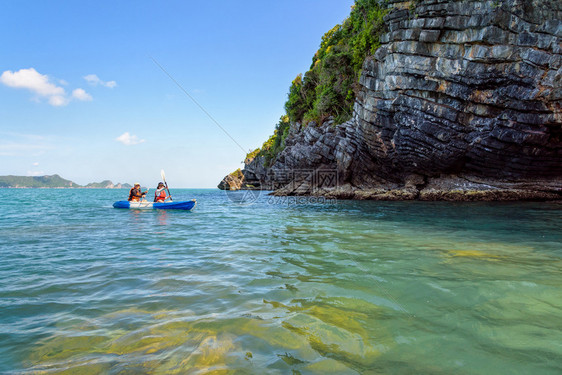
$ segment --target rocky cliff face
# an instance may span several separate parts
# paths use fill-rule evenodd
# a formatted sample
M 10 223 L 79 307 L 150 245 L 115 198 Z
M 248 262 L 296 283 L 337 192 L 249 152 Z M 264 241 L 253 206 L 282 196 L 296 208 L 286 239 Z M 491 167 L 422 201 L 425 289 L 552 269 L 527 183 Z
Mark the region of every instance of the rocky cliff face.
M 261 182 L 261 187 L 278 189 L 278 194 L 312 194 L 367 199 L 451 199 L 458 200 L 491 199 L 561 198 L 562 189 L 562 2 L 558 0 L 452 1 L 441 0 L 424 0 L 413 2 L 390 2 L 391 9 L 385 19 L 387 30 L 375 55 L 365 61 L 360 82 L 361 88 L 354 109 L 353 119 L 336 127 L 330 122 L 322 124 L 293 125 L 284 149 L 271 166 L 265 167 L 262 160 L 247 160 L 243 174 Z

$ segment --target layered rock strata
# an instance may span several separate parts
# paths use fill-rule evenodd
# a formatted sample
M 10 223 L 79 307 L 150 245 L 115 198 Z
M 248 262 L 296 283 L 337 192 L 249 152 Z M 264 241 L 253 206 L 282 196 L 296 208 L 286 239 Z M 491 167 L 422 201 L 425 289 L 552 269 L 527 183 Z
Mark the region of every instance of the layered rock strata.
M 271 166 L 264 166 L 263 159 L 247 160 L 243 174 L 260 181 L 261 187 L 276 189 L 277 194 L 310 194 L 362 199 L 491 200 L 520 199 L 556 199 L 562 196 L 562 2 L 549 0 L 463 1 L 428 0 L 413 2 L 393 2 L 385 20 L 387 31 L 381 38 L 381 47 L 364 62 L 360 91 L 356 101 L 352 121 L 335 126 L 331 121 L 318 126 L 312 122 L 305 127 L 294 123 L 286 140 L 286 146 Z

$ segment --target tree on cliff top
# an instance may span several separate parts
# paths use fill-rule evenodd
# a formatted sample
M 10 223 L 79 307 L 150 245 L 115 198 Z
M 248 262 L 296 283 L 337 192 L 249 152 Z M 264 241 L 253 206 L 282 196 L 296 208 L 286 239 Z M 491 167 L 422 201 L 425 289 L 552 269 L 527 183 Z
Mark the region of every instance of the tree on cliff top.
M 300 74 L 293 81 L 290 87 L 285 108 L 291 122 L 300 122 L 305 124 L 312 120 L 321 123 L 332 115 L 337 123 L 342 123 L 351 117 L 353 105 L 359 86 L 358 82 L 363 62 L 367 56 L 372 54 L 380 46 L 379 39 L 383 29 L 383 17 L 386 11 L 380 4 L 378 0 L 356 0 L 349 17 L 341 25 L 337 25 L 322 36 L 320 47 L 313 57 L 310 69 L 304 75 Z

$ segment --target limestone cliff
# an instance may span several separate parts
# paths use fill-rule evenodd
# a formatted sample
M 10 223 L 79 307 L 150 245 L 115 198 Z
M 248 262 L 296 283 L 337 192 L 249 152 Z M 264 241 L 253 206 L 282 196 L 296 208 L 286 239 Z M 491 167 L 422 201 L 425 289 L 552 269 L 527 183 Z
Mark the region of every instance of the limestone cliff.
M 322 124 L 292 125 L 283 150 L 268 167 L 259 159 L 247 160 L 242 174 L 265 188 L 277 190 L 277 194 L 311 194 L 363 199 L 440 199 L 463 200 L 486 199 L 554 199 L 562 197 L 562 3 L 558 0 L 453 1 L 449 0 L 422 0 L 413 2 L 390 1 L 380 48 L 364 62 L 353 118 L 344 124 L 335 125 L 330 120 Z

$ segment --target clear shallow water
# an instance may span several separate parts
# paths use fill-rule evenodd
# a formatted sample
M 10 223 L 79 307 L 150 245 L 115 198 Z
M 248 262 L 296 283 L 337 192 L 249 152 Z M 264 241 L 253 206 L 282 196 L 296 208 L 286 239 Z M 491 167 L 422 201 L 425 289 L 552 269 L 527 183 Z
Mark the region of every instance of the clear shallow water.
M 559 374 L 562 370 L 562 203 L 466 204 L 406 202 L 339 202 L 335 204 L 299 204 L 262 195 L 254 205 L 235 205 L 223 192 L 212 190 L 173 190 L 176 200 L 196 198 L 199 203 L 193 212 L 113 210 L 111 203 L 126 197 L 126 190 L 0 190 L 0 373 L 68 373 L 163 374 L 176 373 L 327 374 L 415 373 L 440 374 Z

